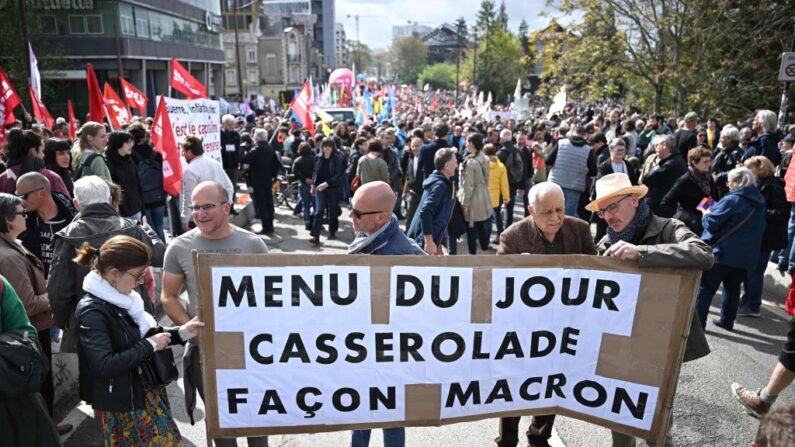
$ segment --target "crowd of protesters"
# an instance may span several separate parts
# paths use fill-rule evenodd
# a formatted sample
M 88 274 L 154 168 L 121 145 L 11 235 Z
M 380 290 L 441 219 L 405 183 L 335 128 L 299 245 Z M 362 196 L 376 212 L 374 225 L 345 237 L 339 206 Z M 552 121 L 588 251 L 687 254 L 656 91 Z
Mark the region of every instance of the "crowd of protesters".
M 761 109 L 744 122 L 726 123 L 691 112 L 679 119 L 614 106 L 567 106 L 559 113 L 534 110 L 526 120 L 505 113 L 481 114 L 453 100 L 452 92 L 411 92 L 399 102 L 389 119 L 318 123 L 314 136 L 294 119 L 282 120 L 281 110 L 253 110 L 249 116 L 222 116 L 220 163 L 205 153 L 201 138 L 191 134 L 179 142 L 185 162 L 181 195 L 172 198 L 163 190 L 163 157 L 150 141 L 151 118 L 137 118 L 120 130 L 90 120 L 80 127 L 73 142 L 64 138 L 63 118 L 51 129 L 31 123 L 8 125 L 0 176 L 0 273 L 3 277 L 0 331 L 27 331 L 38 340 L 42 353 L 51 360 L 50 341 L 61 338 L 61 351 L 79 354 L 81 397 L 94 406 L 107 445 L 181 444 L 163 386 L 143 372 L 141 366 L 170 344 L 186 344 L 186 381 L 200 378 L 199 346 L 191 340 L 202 323 L 195 319 L 197 288 L 190 250 L 266 254 L 264 239 L 229 222 L 239 195 L 249 191 L 263 235 L 275 233 L 274 186 L 280 175 L 297 184 L 298 201 L 293 212 L 309 232 L 307 247 L 322 251 L 322 238 L 337 240 L 343 209 L 347 209 L 355 231 L 349 253 L 455 255 L 464 239 L 468 254 L 598 254 L 636 261 L 640 267 L 688 267 L 703 271 L 685 361 L 696 359 L 710 352 L 703 334 L 713 296 L 722 285 L 723 296 L 716 327 L 732 332 L 736 318 L 760 318 L 764 273 L 769 263 L 790 276 L 795 272 L 795 167 L 790 168 L 795 128 L 778 129 L 774 112 Z M 40 389 L 19 398 L 48 429 L 32 434 L 21 428 L 18 418 L 0 418 L 1 437 L 14 445 L 58 444 L 57 436 L 73 428 L 52 422 L 54 387 L 49 374 Z M 795 318 L 769 385 L 757 392 L 735 384 L 731 392 L 758 417 L 768 413 L 778 394 L 795 379 Z M 531 446 L 547 446 L 555 415 L 535 417 L 527 434 Z M 155 320 L 154 277 L 163 267 L 162 307 L 177 327 L 160 328 Z M 518 418 L 502 418 L 498 446 L 518 445 Z M 405 445 L 403 428 L 384 432 L 387 447 Z M 777 411 L 766 424 L 792 423 L 792 412 Z M 369 431 L 353 431 L 351 445 L 368 445 Z M 634 445 L 636 439 L 616 432 L 614 446 Z M 795 294 L 790 290 L 787 311 L 795 317 Z M 178 300 L 181 289 L 188 290 L 188 309 Z M 267 445 L 267 438 L 249 438 L 250 445 Z M 192 414 L 196 394 L 185 391 Z

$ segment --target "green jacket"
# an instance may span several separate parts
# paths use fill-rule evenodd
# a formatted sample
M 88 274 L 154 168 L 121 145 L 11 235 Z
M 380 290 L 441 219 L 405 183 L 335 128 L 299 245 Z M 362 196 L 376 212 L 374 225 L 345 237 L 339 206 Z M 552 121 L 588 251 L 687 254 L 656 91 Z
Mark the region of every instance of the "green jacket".
M 0 333 L 11 330 L 24 329 L 35 335 L 38 333 L 30 322 L 21 301 L 13 288 L 4 277 L 0 276 L 0 289 L 2 289 L 0 296 Z

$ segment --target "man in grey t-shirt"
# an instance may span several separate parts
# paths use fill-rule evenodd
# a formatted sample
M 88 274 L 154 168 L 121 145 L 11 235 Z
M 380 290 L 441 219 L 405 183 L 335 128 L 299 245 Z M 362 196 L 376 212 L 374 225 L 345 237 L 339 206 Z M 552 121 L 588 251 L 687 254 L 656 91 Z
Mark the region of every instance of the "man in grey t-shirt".
M 161 300 L 164 311 L 177 326 L 183 324 L 195 316 L 198 297 L 198 286 L 192 259 L 193 251 L 204 253 L 249 254 L 263 254 L 268 252 L 267 246 L 257 235 L 234 226 L 228 221 L 232 205 L 223 186 L 217 182 L 205 181 L 196 186 L 191 195 L 191 211 L 196 227 L 171 241 L 165 253 L 163 281 Z M 183 362 L 186 406 L 193 423 L 192 412 L 195 406 L 195 391 L 204 396 L 199 352 L 196 337 L 186 347 Z M 267 437 L 248 438 L 249 446 L 267 446 Z M 237 446 L 235 439 L 216 439 L 216 445 L 224 447 Z M 183 308 L 179 298 L 183 288 L 187 289 L 188 295 L 187 309 Z

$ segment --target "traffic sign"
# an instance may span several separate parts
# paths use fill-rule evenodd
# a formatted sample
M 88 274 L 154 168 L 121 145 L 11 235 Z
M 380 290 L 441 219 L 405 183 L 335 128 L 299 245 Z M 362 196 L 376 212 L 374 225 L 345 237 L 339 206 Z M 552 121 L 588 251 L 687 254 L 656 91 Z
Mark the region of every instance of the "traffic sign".
M 779 80 L 782 81 L 795 81 L 795 52 L 786 52 L 782 54 L 782 60 L 780 69 Z

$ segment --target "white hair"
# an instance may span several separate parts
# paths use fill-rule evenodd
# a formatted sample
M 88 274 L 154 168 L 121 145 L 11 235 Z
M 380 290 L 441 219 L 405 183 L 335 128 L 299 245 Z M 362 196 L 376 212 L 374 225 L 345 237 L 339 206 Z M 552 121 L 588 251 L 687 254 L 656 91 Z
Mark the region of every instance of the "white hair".
M 773 111 L 764 109 L 758 111 L 756 115 L 764 129 L 764 133 L 771 134 L 775 132 L 777 127 L 777 115 Z
M 749 168 L 745 167 L 739 167 L 733 169 L 729 171 L 727 176 L 728 180 L 735 184 L 735 187 L 731 189 L 734 190 L 745 187 L 750 186 L 756 186 L 756 179 L 753 173 Z
M 259 129 L 255 129 L 253 138 L 255 142 L 263 142 L 268 140 L 268 134 L 266 130 L 258 128 Z
M 513 135 L 511 130 L 507 129 L 503 129 L 500 133 L 500 139 L 504 141 L 508 141 L 511 140 Z
M 235 117 L 233 115 L 229 114 L 224 114 L 226 115 L 223 115 L 221 120 L 224 125 L 228 124 L 229 123 L 234 124 L 236 121 Z
M 554 191 L 558 193 L 563 197 L 565 203 L 565 196 L 562 189 L 558 184 L 548 181 L 545 182 L 537 183 L 529 190 L 528 195 L 528 202 L 529 206 L 536 210 L 537 208 L 538 197 L 542 194 Z
M 93 175 L 80 178 L 74 182 L 74 190 L 75 200 L 81 208 L 94 204 L 111 202 L 111 194 L 109 185 L 103 178 Z
M 720 137 L 724 137 L 729 139 L 731 141 L 735 142 L 739 142 L 741 138 L 740 132 L 735 126 L 727 125 L 722 129 L 720 133 Z

